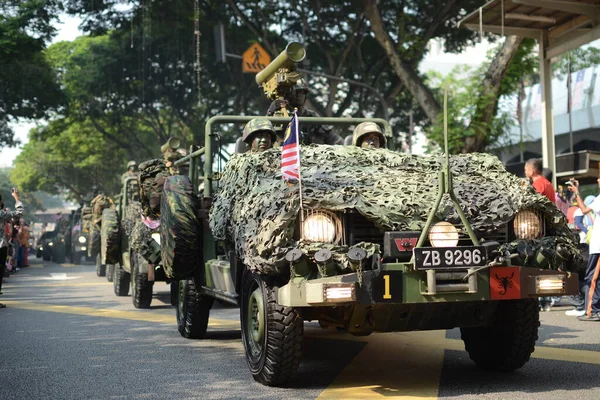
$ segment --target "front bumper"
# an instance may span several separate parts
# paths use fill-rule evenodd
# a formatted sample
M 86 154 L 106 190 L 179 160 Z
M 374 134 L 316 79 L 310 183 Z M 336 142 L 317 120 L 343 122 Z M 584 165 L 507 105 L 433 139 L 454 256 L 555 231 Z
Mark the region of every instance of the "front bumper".
M 553 296 L 574 295 L 579 292 L 579 283 L 577 274 L 517 266 L 487 268 L 473 273 L 467 278 L 468 271 L 402 271 L 399 265 L 384 264 L 382 269 L 361 272 L 360 282 L 358 273 L 354 273 L 298 282 L 292 281 L 278 289 L 278 303 L 284 306 L 299 307 L 322 307 L 359 304 L 416 304 L 440 302 L 471 302 L 497 300 L 509 300 Z

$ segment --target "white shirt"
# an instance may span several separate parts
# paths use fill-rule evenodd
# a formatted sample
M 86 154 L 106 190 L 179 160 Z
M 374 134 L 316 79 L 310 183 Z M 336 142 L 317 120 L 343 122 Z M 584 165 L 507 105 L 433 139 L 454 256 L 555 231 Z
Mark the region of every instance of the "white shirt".
M 594 200 L 588 207 L 595 213 L 594 218 L 594 223 L 590 240 L 589 254 L 600 254 L 600 194 Z

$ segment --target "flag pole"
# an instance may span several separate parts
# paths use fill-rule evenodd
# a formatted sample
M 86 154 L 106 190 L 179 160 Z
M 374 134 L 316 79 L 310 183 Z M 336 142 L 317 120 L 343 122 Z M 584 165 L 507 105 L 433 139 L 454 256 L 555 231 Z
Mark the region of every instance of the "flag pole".
M 295 124 L 294 128 L 296 137 L 296 141 L 297 145 L 296 147 L 298 163 L 298 176 L 300 205 L 301 219 L 302 224 L 304 220 L 303 197 L 302 185 L 301 170 L 300 148 L 299 125 L 297 111 L 296 107 L 294 110 L 294 124 Z

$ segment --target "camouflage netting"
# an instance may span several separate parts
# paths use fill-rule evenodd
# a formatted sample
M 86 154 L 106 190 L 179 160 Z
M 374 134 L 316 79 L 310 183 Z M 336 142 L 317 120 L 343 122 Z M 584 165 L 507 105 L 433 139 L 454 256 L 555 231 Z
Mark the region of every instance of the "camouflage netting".
M 91 211 L 91 218 L 89 225 L 88 256 L 94 257 L 101 252 L 101 226 L 103 209 L 114 208 L 114 202 L 107 196 L 100 194 L 95 197 L 90 203 Z
M 101 226 L 101 261 L 103 265 L 110 264 L 116 264 L 120 262 L 120 237 L 118 216 L 116 210 L 108 208 L 103 210 Z
M 438 174 L 445 159 L 441 156 L 428 157 L 397 153 L 382 149 L 362 149 L 350 146 L 303 146 L 301 150 L 304 208 L 335 210 L 354 209 L 385 231 L 422 230 L 430 209 L 436 203 Z M 298 246 L 306 253 L 311 254 L 304 243 L 296 243 L 293 238 L 299 207 L 298 185 L 287 186 L 282 180 L 280 166 L 280 150 L 270 150 L 263 153 L 235 154 L 229 162 L 219 183 L 220 188 L 211 210 L 210 225 L 214 236 L 218 239 L 233 242 L 238 257 L 253 270 L 267 274 L 281 274 L 288 268 L 283 258 L 288 249 Z M 487 154 L 466 154 L 451 157 L 450 163 L 454 179 L 454 191 L 466 216 L 476 231 L 484 232 L 500 228 L 511 221 L 517 211 L 525 209 L 536 209 L 542 212 L 546 221 L 547 235 L 564 237 L 568 251 L 574 256 L 578 253 L 570 237 L 565 217 L 546 198 L 538 194 L 521 179 L 507 172 L 501 162 L 494 156 Z M 461 222 L 450 200 L 445 196 L 437 212 L 438 219 L 457 223 Z
M 123 222 L 123 230 L 128 238 L 129 247 L 146 258 L 152 253 L 151 243 L 153 240 L 151 237 L 153 230 L 146 226 L 142 221 L 142 208 L 140 203 L 136 202 L 127 206 L 125 213 L 126 216 Z
M 142 206 L 143 214 L 146 216 L 156 220 L 160 218 L 160 201 L 165 179 L 170 175 L 167 167 L 162 159 L 156 159 L 143 162 L 139 166 L 139 189 L 140 199 Z
M 189 279 L 200 264 L 200 236 L 201 228 L 196 216 L 198 205 L 197 197 L 193 195 L 192 184 L 188 177 L 181 175 L 177 175 L 166 178 L 164 185 L 164 190 L 161 202 L 161 228 L 160 226 L 162 265 L 168 278 Z

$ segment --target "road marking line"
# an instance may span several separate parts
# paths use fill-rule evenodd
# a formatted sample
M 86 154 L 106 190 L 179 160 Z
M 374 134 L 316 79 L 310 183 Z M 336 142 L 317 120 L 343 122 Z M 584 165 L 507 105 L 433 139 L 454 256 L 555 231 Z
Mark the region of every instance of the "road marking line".
M 439 345 L 445 340 L 446 331 L 426 331 L 415 333 L 393 333 L 379 334 L 365 338 L 368 343 L 365 349 L 359 353 L 320 395 L 318 399 L 361 399 L 377 397 L 394 397 L 404 399 L 438 399 L 440 378 L 444 359 L 444 347 Z M 369 374 L 365 373 L 367 367 Z
M 174 313 L 170 315 L 148 312 L 141 312 L 85 307 L 32 303 L 13 301 L 3 301 L 3 303 L 12 308 L 38 311 L 62 313 L 89 316 L 111 318 L 160 323 L 175 325 L 176 321 Z M 240 325 L 238 321 L 225 320 L 221 319 L 209 319 L 209 326 L 213 328 L 228 329 L 239 329 Z
M 22 287 L 26 288 L 33 287 L 69 287 L 74 286 L 72 287 L 83 286 L 104 286 L 113 285 L 113 283 L 107 282 L 99 282 L 95 283 L 90 282 L 86 283 L 59 283 L 37 284 L 30 284 L 32 285 L 24 284 L 20 284 L 8 287 L 13 289 L 17 289 Z

